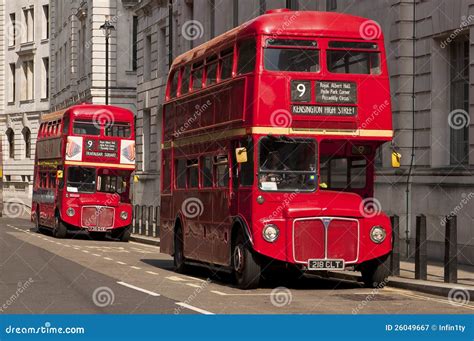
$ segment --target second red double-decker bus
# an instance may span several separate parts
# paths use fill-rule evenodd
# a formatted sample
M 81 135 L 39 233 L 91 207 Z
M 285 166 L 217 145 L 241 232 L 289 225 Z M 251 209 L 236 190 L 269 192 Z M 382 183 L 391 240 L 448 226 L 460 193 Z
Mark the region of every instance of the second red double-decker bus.
M 387 262 L 392 240 L 390 220 L 378 207 L 374 194 L 374 166 L 378 148 L 392 138 L 392 126 L 389 83 L 382 32 L 376 22 L 355 16 L 333 13 L 273 10 L 175 58 L 170 72 L 163 118 L 162 172 L 160 232 L 162 252 L 173 255 L 176 271 L 182 271 L 187 264 L 197 263 L 217 265 L 233 270 L 239 288 L 257 287 L 264 269 L 274 265 L 308 271 L 355 269 L 360 271 L 367 286 L 383 285 L 389 273 Z
M 38 228 L 50 228 L 55 236 L 61 238 L 66 236 L 68 230 L 88 230 L 92 237 L 104 237 L 108 231 L 114 237 L 128 242 L 132 217 L 132 207 L 130 197 L 130 183 L 132 173 L 135 169 L 135 149 L 134 116 L 130 111 L 119 107 L 83 104 L 71 107 L 63 111 L 46 114 L 41 117 L 36 150 L 32 208 L 32 220 Z

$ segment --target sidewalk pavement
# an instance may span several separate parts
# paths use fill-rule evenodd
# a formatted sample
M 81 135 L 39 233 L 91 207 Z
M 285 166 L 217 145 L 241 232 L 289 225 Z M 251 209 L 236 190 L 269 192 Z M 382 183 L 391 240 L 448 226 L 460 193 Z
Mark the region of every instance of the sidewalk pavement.
M 458 265 L 458 283 L 444 283 L 444 269 L 442 263 L 430 262 L 427 272 L 428 276 L 427 280 L 415 280 L 414 261 L 400 261 L 400 276 L 391 276 L 387 285 L 393 287 L 422 292 L 439 296 L 450 297 L 456 294 L 454 290 L 460 290 L 467 294 L 469 302 L 469 297 L 474 300 L 474 265 Z M 359 273 L 351 271 L 339 271 L 335 272 L 331 272 L 331 277 L 347 280 L 356 281 L 362 281 Z M 159 246 L 159 238 L 145 236 L 133 234 L 130 240 L 151 245 Z

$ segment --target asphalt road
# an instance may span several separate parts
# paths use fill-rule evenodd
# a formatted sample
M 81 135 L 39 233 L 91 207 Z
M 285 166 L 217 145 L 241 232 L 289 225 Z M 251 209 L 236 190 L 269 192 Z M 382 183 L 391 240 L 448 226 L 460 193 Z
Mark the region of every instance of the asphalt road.
M 109 240 L 101 241 L 90 240 L 87 235 L 70 235 L 65 239 L 56 239 L 47 233 L 36 233 L 27 220 L 2 218 L 0 222 L 0 314 L 19 313 L 51 314 L 58 313 L 109 313 L 132 314 L 145 313 L 168 314 L 210 313 L 219 314 L 330 314 L 396 314 L 425 313 L 465 314 L 474 312 L 474 305 L 455 306 L 445 298 L 404 290 L 391 288 L 376 290 L 363 288 L 359 283 L 310 277 L 305 277 L 296 282 L 279 279 L 264 283 L 262 288 L 243 292 L 229 284 L 229 275 L 205 269 L 192 269 L 189 274 L 184 275 L 173 273 L 171 257 L 159 253 L 159 248 L 132 242 L 124 243 Z

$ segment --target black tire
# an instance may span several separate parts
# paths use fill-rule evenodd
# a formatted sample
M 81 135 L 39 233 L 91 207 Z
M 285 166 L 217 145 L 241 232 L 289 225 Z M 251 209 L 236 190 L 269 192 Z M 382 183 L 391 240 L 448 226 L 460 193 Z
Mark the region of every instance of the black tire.
M 63 223 L 58 215 L 56 215 L 55 220 L 55 226 L 53 229 L 53 236 L 56 238 L 62 239 L 66 237 L 67 235 L 67 228 L 65 224 Z
M 178 224 L 175 229 L 174 238 L 174 254 L 173 252 L 174 268 L 175 272 L 180 273 L 185 273 L 187 269 L 186 268 L 184 253 L 184 240 L 183 236 L 182 227 Z
M 233 241 L 232 252 L 232 266 L 235 279 L 235 283 L 238 288 L 246 290 L 257 288 L 259 284 L 261 276 L 261 267 L 257 257 L 252 251 L 250 247 L 250 243 L 240 230 Z
M 89 235 L 91 239 L 96 240 L 105 240 L 106 238 L 106 233 L 104 232 L 89 232 Z
M 128 242 L 130 238 L 131 234 L 131 228 L 132 227 L 128 226 L 127 227 L 116 230 L 112 230 L 112 237 L 121 241 L 122 242 Z
M 364 283 L 367 288 L 383 288 L 388 282 L 388 278 L 391 274 L 390 263 L 390 258 L 388 254 L 386 256 L 365 262 L 366 263 L 361 264 L 360 269 L 362 275 L 362 279 Z
M 35 219 L 35 232 L 37 233 L 41 233 L 42 231 L 42 229 L 40 223 L 40 214 L 39 207 L 36 208 Z

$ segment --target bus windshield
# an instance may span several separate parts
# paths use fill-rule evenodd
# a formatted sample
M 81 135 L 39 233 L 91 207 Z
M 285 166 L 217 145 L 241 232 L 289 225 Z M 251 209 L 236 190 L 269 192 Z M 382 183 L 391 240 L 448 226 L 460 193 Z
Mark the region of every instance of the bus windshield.
M 262 190 L 269 191 L 312 191 L 316 189 L 317 180 L 316 167 L 316 153 L 317 155 L 316 143 L 314 139 L 294 139 L 283 137 L 265 137 L 260 140 L 259 149 L 259 186 Z
M 67 192 L 86 193 L 91 193 L 95 192 L 96 176 L 96 171 L 94 168 L 74 167 L 69 167 L 67 171 Z

